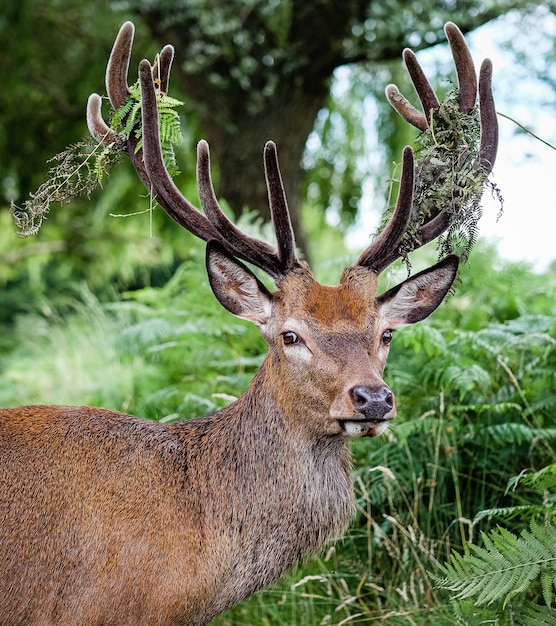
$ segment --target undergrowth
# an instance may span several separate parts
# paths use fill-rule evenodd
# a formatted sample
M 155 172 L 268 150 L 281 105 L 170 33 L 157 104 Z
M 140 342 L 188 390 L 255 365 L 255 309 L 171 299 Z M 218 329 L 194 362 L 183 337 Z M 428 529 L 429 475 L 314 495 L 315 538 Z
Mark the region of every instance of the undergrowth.
M 533 528 L 550 528 L 554 518 L 556 461 L 556 314 L 553 297 L 556 279 L 553 273 L 538 277 L 521 266 L 508 263 L 500 273 L 493 254 L 479 245 L 457 291 L 430 320 L 396 333 L 385 377 L 397 394 L 398 418 L 389 435 L 352 444 L 358 515 L 347 536 L 316 561 L 303 565 L 272 587 L 221 616 L 215 625 L 342 625 L 346 624 L 433 625 L 464 623 L 534 624 L 531 615 L 553 610 L 547 575 L 542 568 L 519 597 L 505 598 L 501 582 L 488 589 L 490 604 L 469 596 L 465 583 L 483 576 L 494 581 L 501 569 L 489 555 L 499 537 L 526 542 Z M 62 312 L 44 304 L 40 312 L 21 316 L 11 332 L 14 349 L 0 356 L 0 404 L 41 403 L 78 403 L 98 405 L 166 421 L 204 414 L 224 406 L 244 391 L 267 350 L 255 327 L 234 318 L 216 304 L 206 281 L 202 245 L 196 246 L 191 257 L 163 287 L 140 289 L 103 304 L 84 288 L 76 290 L 73 309 Z M 467 569 L 468 554 L 485 556 L 478 573 Z M 332 278 L 335 269 L 327 265 L 324 272 Z

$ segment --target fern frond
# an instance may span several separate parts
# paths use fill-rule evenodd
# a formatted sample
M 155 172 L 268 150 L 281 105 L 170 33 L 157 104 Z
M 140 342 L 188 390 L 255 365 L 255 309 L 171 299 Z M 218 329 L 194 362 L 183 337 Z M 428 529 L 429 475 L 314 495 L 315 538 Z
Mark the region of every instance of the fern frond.
M 516 610 L 516 620 L 513 622 L 525 626 L 553 626 L 556 621 L 556 610 L 549 605 L 545 606 L 539 606 L 532 603 L 524 603 L 521 608 Z
M 546 428 L 542 429 L 536 428 L 532 428 L 523 423 L 517 422 L 504 422 L 506 423 L 497 424 L 484 427 L 479 432 L 485 436 L 485 440 L 490 440 L 494 443 L 499 446 L 516 444 L 519 445 L 526 442 L 530 442 L 539 437 L 545 440 L 554 439 L 556 436 L 556 428 Z
M 522 483 L 541 491 L 545 490 L 556 491 L 556 463 L 552 463 L 536 472 L 530 473 L 522 473 L 519 475 L 511 478 L 508 482 L 507 491 L 511 489 L 515 489 L 518 484 Z
M 410 437 L 417 434 L 435 438 L 439 429 L 446 426 L 445 420 L 438 418 L 434 412 L 430 414 L 426 414 L 420 418 L 402 422 L 395 427 L 395 436 L 400 446 L 405 445 Z
M 483 509 L 476 514 L 473 519 L 473 525 L 475 525 L 483 519 L 489 519 L 494 517 L 506 519 L 506 522 L 518 517 L 521 520 L 531 519 L 545 512 L 545 509 L 540 505 L 526 504 L 528 505 L 521 505 Z
M 501 602 L 504 607 L 515 597 L 526 593 L 536 581 L 543 585 L 543 597 L 552 599 L 556 578 L 556 527 L 550 525 L 542 526 L 532 521 L 530 530 L 523 530 L 518 537 L 504 528 L 497 528 L 487 535 L 483 533 L 484 548 L 470 543 L 465 554 L 452 553 L 450 562 L 444 569 L 445 576 L 437 579 L 438 586 L 453 592 L 456 600 L 473 598 L 475 603 L 479 606 L 489 605 L 495 602 Z
M 177 166 L 174 149 L 175 144 L 181 139 L 181 120 L 175 109 L 184 103 L 157 91 L 157 100 L 160 138 L 164 162 L 171 176 L 176 176 L 179 172 Z M 136 153 L 142 148 L 141 103 L 140 83 L 136 82 L 129 90 L 129 94 L 124 103 L 114 114 L 110 125 L 113 130 L 117 130 L 128 138 L 133 133 L 137 140 Z
M 111 120 L 110 127 L 112 130 L 116 130 L 128 117 L 132 111 L 138 101 L 139 101 L 134 93 L 131 91 L 129 96 L 121 106 L 114 113 Z

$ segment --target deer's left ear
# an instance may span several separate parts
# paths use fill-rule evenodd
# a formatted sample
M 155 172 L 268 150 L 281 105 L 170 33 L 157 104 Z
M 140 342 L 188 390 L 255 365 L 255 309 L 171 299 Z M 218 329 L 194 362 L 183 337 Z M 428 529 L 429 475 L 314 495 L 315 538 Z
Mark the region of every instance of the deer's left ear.
M 216 241 L 210 241 L 207 245 L 206 260 L 209 281 L 214 294 L 221 304 L 231 313 L 241 318 L 251 321 L 260 326 L 265 324 L 269 320 L 271 313 L 272 294 L 266 288 L 246 266 L 231 256 Z
M 381 317 L 386 320 L 391 328 L 419 322 L 429 316 L 440 304 L 448 292 L 457 274 L 459 259 L 456 255 L 450 255 L 435 265 L 411 277 L 378 297 L 377 303 Z

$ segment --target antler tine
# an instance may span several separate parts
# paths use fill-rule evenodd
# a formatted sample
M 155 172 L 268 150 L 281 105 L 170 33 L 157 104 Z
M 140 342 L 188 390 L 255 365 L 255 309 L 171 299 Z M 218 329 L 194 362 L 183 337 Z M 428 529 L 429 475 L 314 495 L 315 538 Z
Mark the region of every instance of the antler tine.
M 481 65 L 479 77 L 479 95 L 480 109 L 481 131 L 481 139 L 480 152 L 481 164 L 487 172 L 491 171 L 494 165 L 496 157 L 498 145 L 498 127 L 497 118 L 492 88 L 492 63 L 489 59 L 485 59 Z
M 202 139 L 197 146 L 197 178 L 200 200 L 204 211 L 211 224 L 215 227 L 219 234 L 218 238 L 225 247 L 236 256 L 262 269 L 275 280 L 279 280 L 289 269 L 285 265 L 270 245 L 246 235 L 225 215 L 220 206 L 215 194 L 210 171 L 210 153 L 208 143 Z
M 129 92 L 127 81 L 128 74 L 135 28 L 132 22 L 126 21 L 121 27 L 116 38 L 108 61 L 106 73 L 106 88 L 109 99 L 114 110 L 116 110 L 124 104 Z
M 498 141 L 498 127 L 492 89 L 492 63 L 487 59 L 482 64 L 478 83 L 472 58 L 462 33 L 456 25 L 450 22 L 445 25 L 445 32 L 450 45 L 458 78 L 458 110 L 464 115 L 468 115 L 476 104 L 478 89 L 480 105 L 481 135 L 477 161 L 470 166 L 477 169 L 485 180 L 491 170 L 496 156 Z M 387 85 L 386 95 L 390 103 L 405 120 L 422 131 L 426 131 L 432 122 L 432 110 L 439 108 L 440 104 L 414 53 L 406 48 L 403 53 L 403 57 L 422 105 L 424 113 L 416 109 L 399 91 L 395 85 Z M 409 202 L 407 219 L 402 219 L 403 210 L 397 206 L 392 218 L 384 230 L 358 260 L 358 264 L 372 267 L 377 274 L 403 254 L 400 248 L 412 211 L 412 199 L 404 198 L 403 203 Z M 434 240 L 449 229 L 454 215 L 458 213 L 461 207 L 455 199 L 451 210 L 442 204 L 427 206 L 424 222 L 416 224 L 417 232 L 411 238 L 410 250 L 424 245 Z M 428 161 L 425 159 L 419 167 L 426 169 Z M 404 171 L 407 162 L 404 157 Z M 400 187 L 399 205 L 402 191 Z M 405 175 L 402 171 L 402 183 Z M 399 225 L 394 224 L 399 219 Z
M 123 139 L 105 123 L 101 113 L 102 99 L 100 95 L 94 93 L 89 96 L 87 104 L 87 124 L 89 131 L 93 137 L 99 144 L 107 146 Z
M 268 193 L 269 203 L 276 237 L 279 262 L 288 271 L 299 265 L 295 249 L 295 238 L 278 162 L 277 150 L 274 142 L 270 141 L 265 144 L 264 153 L 265 175 Z
M 386 226 L 367 249 L 360 256 L 356 264 L 357 265 L 370 267 L 377 274 L 399 257 L 398 247 L 405 232 L 410 218 L 413 204 L 414 168 L 413 150 L 409 147 L 405 147 L 403 154 L 401 179 L 396 206 L 391 218 Z
M 386 96 L 391 105 L 399 114 L 407 122 L 421 131 L 425 131 L 428 127 L 428 123 L 424 114 L 413 106 L 401 93 L 395 84 L 388 84 L 385 90 Z
M 438 99 L 430 83 L 426 77 L 415 55 L 412 50 L 406 48 L 403 52 L 403 58 L 413 83 L 418 96 L 421 102 L 428 128 L 430 120 L 431 110 L 436 109 L 440 106 Z
M 127 81 L 135 28 L 132 22 L 126 21 L 121 27 L 113 45 L 107 66 L 105 79 L 107 92 L 112 107 L 115 111 L 124 104 L 129 92 Z M 119 135 L 104 122 L 101 112 L 102 98 L 96 94 L 90 94 L 87 105 L 87 125 L 91 134 L 99 144 L 107 145 L 119 139 Z
M 462 113 L 467 114 L 475 106 L 477 97 L 477 79 L 473 60 L 469 49 L 466 43 L 462 32 L 454 23 L 448 22 L 444 28 L 448 40 L 450 45 L 458 79 L 458 96 L 459 108 Z
M 157 84 L 159 89 L 163 94 L 167 94 L 169 86 L 169 80 L 171 68 L 173 62 L 175 51 L 173 46 L 168 44 L 169 45 L 164 46 L 160 53 L 157 54 L 153 66 L 153 81 Z
M 112 107 L 115 111 L 124 104 L 129 94 L 129 88 L 127 82 L 135 29 L 134 24 L 127 20 L 121 27 L 113 45 L 107 66 L 105 79 L 107 92 Z M 138 174 L 146 188 L 150 190 L 151 184 L 143 162 L 137 150 L 138 140 L 133 132 L 127 140 L 127 150 Z
M 459 110 L 463 113 L 469 113 L 477 101 L 477 76 L 474 63 L 462 32 L 453 22 L 448 22 L 444 27 L 444 31 L 450 45 L 458 79 L 458 94 Z
M 435 92 L 427 78 L 413 51 L 407 48 L 401 53 L 422 106 L 424 114 L 417 110 L 399 91 L 395 85 L 388 85 L 386 89 L 387 98 L 398 113 L 410 124 L 422 131 L 426 130 L 430 123 L 431 110 L 439 108 L 440 104 Z M 448 22 L 444 28 L 452 53 L 458 79 L 459 92 L 458 96 L 459 108 L 462 113 L 467 114 L 475 106 L 477 95 L 477 78 L 471 54 L 460 29 L 453 22 Z
M 179 191 L 168 173 L 162 157 L 156 96 L 152 75 L 152 68 L 148 60 L 142 60 L 139 66 L 139 77 L 141 89 L 142 108 L 142 127 L 143 147 L 142 154 L 146 173 L 149 184 L 147 188 L 156 199 L 168 215 L 173 218 L 176 222 L 203 240 L 216 239 L 220 241 L 219 233 L 203 214 L 190 202 Z M 133 155 L 134 164 L 140 160 L 140 155 Z

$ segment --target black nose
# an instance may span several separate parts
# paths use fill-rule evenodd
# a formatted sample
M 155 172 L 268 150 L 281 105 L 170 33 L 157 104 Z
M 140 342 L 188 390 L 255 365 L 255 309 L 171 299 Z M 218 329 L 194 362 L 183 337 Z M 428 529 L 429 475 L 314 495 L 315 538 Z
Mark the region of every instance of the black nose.
M 356 411 L 360 412 L 368 419 L 381 420 L 394 408 L 394 397 L 389 387 L 385 385 L 374 387 L 360 385 L 352 388 L 349 392 L 351 400 Z

